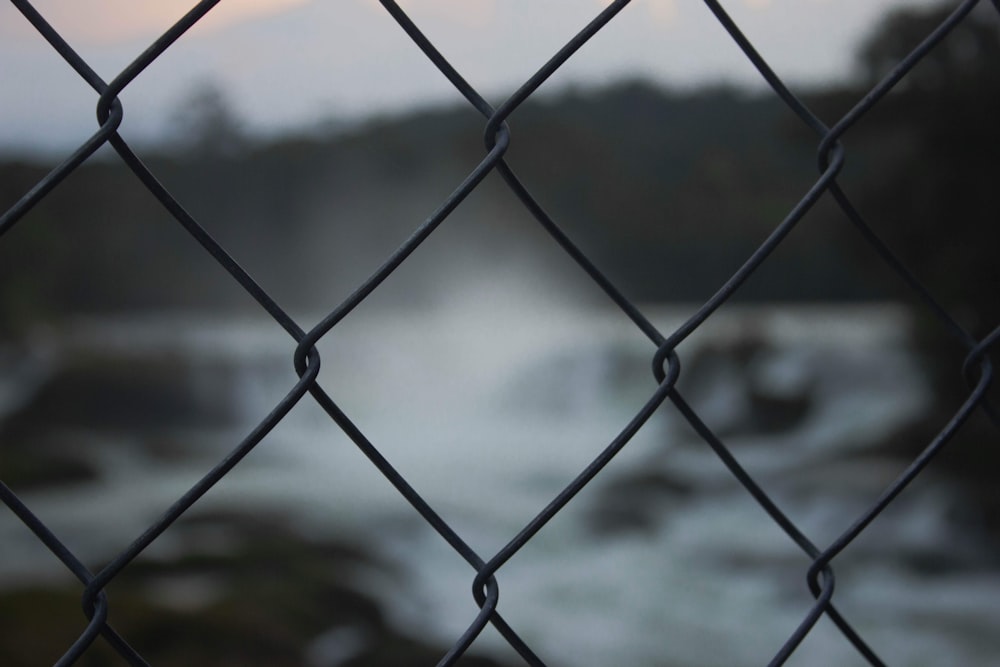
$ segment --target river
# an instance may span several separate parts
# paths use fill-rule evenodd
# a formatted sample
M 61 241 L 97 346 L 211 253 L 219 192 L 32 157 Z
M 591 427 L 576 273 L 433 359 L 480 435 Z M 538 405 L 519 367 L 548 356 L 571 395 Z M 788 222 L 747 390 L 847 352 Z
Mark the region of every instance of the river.
M 469 545 L 487 561 L 616 436 L 656 387 L 649 365 L 655 348 L 624 317 L 601 308 L 489 308 L 353 314 L 320 342 L 321 383 L 346 414 Z M 663 406 L 606 470 L 498 572 L 501 613 L 550 665 L 621 665 L 704 666 L 765 665 L 806 614 L 812 602 L 804 577 L 810 562 L 752 500 L 668 403 Z M 887 437 L 925 410 L 930 397 L 910 348 L 906 312 L 890 303 L 861 306 L 728 306 L 680 346 L 682 390 L 696 410 L 811 540 L 822 547 L 847 528 L 906 464 L 877 450 Z M 275 324 L 256 320 L 163 314 L 83 321 L 40 337 L 0 391 L 0 413 L 15 414 L 71 360 L 98 359 L 142 376 L 150 368 L 177 367 L 184 389 L 177 420 L 161 415 L 149 426 L 54 418 L 82 444 L 97 475 L 88 481 L 26 489 L 22 498 L 86 562 L 97 568 L 133 538 L 255 425 L 295 383 L 292 340 Z M 478 611 L 470 591 L 474 572 L 421 520 L 308 396 L 242 463 L 191 511 L 279 515 L 302 534 L 348 536 L 396 568 L 391 576 L 374 568 L 356 579 L 402 633 L 448 645 L 458 637 Z M 985 565 L 978 537 L 954 521 L 966 502 L 945 475 L 923 477 L 835 561 L 838 606 L 889 665 L 987 664 L 1000 655 L 1000 573 Z M 9 588 L 66 576 L 10 512 L 0 512 L 0 584 Z M 822 620 L 787 664 L 819 666 L 865 664 L 829 622 Z M 310 665 L 336 665 L 346 656 L 334 635 L 316 638 L 308 653 Z M 691 312 L 680 305 L 646 310 L 666 334 Z M 489 627 L 475 648 L 508 659 L 511 652 Z M 149 549 L 154 558 L 185 547 L 168 532 Z M 177 397 L 173 386 L 153 397 Z

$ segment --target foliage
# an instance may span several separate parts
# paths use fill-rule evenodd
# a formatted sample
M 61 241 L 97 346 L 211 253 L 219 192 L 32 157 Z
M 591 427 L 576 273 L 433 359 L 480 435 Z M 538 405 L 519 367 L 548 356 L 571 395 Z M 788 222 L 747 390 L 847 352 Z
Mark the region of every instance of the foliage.
M 734 272 L 793 207 L 815 179 L 813 138 L 787 130 L 799 123 L 777 98 L 720 87 L 680 95 L 632 80 L 599 90 L 533 98 L 509 118 L 513 141 L 505 157 L 552 216 L 627 294 L 640 300 L 703 301 Z M 250 142 L 237 115 L 218 90 L 207 84 L 197 88 L 176 113 L 179 139 L 142 157 L 179 201 L 282 305 L 328 309 L 349 293 L 417 227 L 483 157 L 483 119 L 469 108 L 433 109 L 380 118 L 335 134 L 286 137 L 265 145 Z M 993 156 L 983 147 L 1000 145 L 1000 83 L 994 71 L 1000 50 L 996 21 L 967 20 L 920 64 L 910 78 L 847 134 L 849 164 L 842 180 L 864 215 L 944 301 L 980 317 L 979 331 L 998 320 L 1000 265 L 988 256 L 997 243 Z M 75 172 L 0 242 L 0 328 L 11 331 L 26 322 L 63 313 L 149 308 L 200 308 L 249 304 L 248 299 L 117 160 L 92 159 Z M 857 272 L 857 257 L 872 257 L 856 240 L 836 243 L 840 221 L 826 201 L 791 235 L 736 296 L 747 300 L 883 298 L 898 284 L 880 268 L 867 275 Z M 536 225 L 494 176 L 459 208 L 435 241 L 458 271 L 461 257 L 473 265 L 531 255 L 538 246 Z M 943 18 L 944 10 L 893 13 L 859 52 L 866 78 L 858 86 L 813 96 L 816 107 L 839 116 Z M 46 172 L 48 164 L 0 163 L 0 210 L 12 204 Z M 439 281 L 417 267 L 403 285 L 392 279 L 378 293 L 413 304 L 430 297 Z
M 531 101 L 509 119 L 514 139 L 506 157 L 552 215 L 614 279 L 636 298 L 655 300 L 703 299 L 718 287 L 792 207 L 811 179 L 809 151 L 787 138 L 781 129 L 786 110 L 775 100 L 724 89 L 679 95 L 634 81 L 602 90 Z M 287 137 L 264 146 L 246 143 L 223 99 L 203 90 L 187 108 L 184 125 L 193 139 L 142 156 L 172 193 L 280 302 L 301 307 L 330 306 L 355 286 L 424 220 L 483 157 L 483 119 L 467 108 L 429 110 L 374 121 L 328 137 Z M 0 243 L 0 302 L 7 317 L 23 320 L 58 312 L 231 305 L 247 300 L 117 160 L 87 162 L 40 204 Z M 500 251 L 530 255 L 528 235 L 539 233 L 509 192 L 493 176 L 456 213 L 442 242 L 458 255 L 494 262 Z M 741 296 L 771 299 L 802 296 L 857 296 L 865 291 L 845 276 L 829 279 L 840 263 L 814 244 L 782 252 Z M 0 208 L 8 207 L 41 177 L 48 165 L 4 164 Z M 430 290 L 429 277 L 416 276 L 406 297 L 409 301 Z M 797 282 L 786 279 L 791 270 L 800 271 Z
M 843 182 L 865 219 L 939 301 L 977 337 L 983 337 L 1000 322 L 1000 264 L 994 256 L 1000 244 L 1000 228 L 996 223 L 1000 203 L 996 191 L 996 150 L 1000 145 L 1000 81 L 996 67 L 1000 60 L 1000 24 L 995 13 L 971 14 L 917 64 L 898 90 L 889 95 L 847 135 L 849 168 Z M 865 77 L 855 89 L 826 93 L 817 102 L 826 110 L 843 109 L 846 100 L 858 98 L 945 20 L 952 9 L 941 7 L 923 10 L 900 10 L 890 15 L 859 51 Z M 912 300 L 902 283 L 891 278 L 869 252 L 859 253 L 859 258 L 867 259 L 875 279 L 892 286 Z M 926 346 L 942 348 L 946 335 L 938 324 L 927 321 L 922 328 Z M 946 362 L 952 377 L 961 362 L 949 357 Z M 946 381 L 936 372 L 936 381 Z M 966 354 L 954 346 L 952 352 Z
M 1000 324 L 1000 261 L 995 257 L 1000 241 L 997 151 L 1000 146 L 1000 76 L 1000 21 L 994 7 L 983 7 L 963 21 L 920 61 L 903 82 L 847 135 L 848 159 L 856 168 L 844 177 L 845 186 L 864 218 L 950 315 L 979 340 Z M 970 393 L 960 369 L 969 350 L 894 276 L 867 249 L 854 245 L 859 264 L 867 265 L 874 280 L 889 285 L 914 308 L 917 319 L 917 342 L 923 366 L 936 397 L 924 420 L 898 435 L 894 448 L 908 458 L 928 443 Z M 865 77 L 854 89 L 828 92 L 816 101 L 819 107 L 838 112 L 869 89 L 949 16 L 953 8 L 942 6 L 923 10 L 900 10 L 890 15 L 859 51 Z M 944 467 L 960 475 L 963 488 L 977 500 L 982 518 L 994 530 L 1000 523 L 1000 497 L 995 493 L 996 429 L 979 411 L 961 431 L 958 439 L 976 446 L 953 446 L 943 452 Z M 857 241 L 850 229 L 843 241 Z M 994 369 L 999 356 L 993 352 Z

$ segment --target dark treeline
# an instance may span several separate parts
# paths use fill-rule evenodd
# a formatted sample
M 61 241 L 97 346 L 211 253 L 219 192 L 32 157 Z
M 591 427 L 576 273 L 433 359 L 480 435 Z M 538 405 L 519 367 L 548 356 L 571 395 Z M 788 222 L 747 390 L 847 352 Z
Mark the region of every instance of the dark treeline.
M 955 320 L 979 341 L 1000 324 L 1000 261 L 995 257 L 1000 244 L 997 154 L 1000 147 L 1000 75 L 1000 23 L 994 7 L 981 5 L 910 72 L 900 85 L 853 128 L 845 139 L 850 169 L 861 163 L 850 189 L 865 220 Z M 896 435 L 893 446 L 910 456 L 929 443 L 968 395 L 980 371 L 973 365 L 966 376 L 961 369 L 970 349 L 889 269 L 846 223 L 843 244 L 852 248 L 859 270 L 886 284 L 893 294 L 914 305 L 916 342 L 935 401 L 922 420 Z M 979 410 L 963 427 L 954 444 L 938 455 L 946 468 L 959 473 L 963 489 L 977 499 L 978 509 L 971 522 L 983 521 L 994 533 L 1000 522 L 1000 499 L 995 482 L 997 429 Z M 859 88 L 869 87 L 889 73 L 895 65 L 951 13 L 952 7 L 919 11 L 901 10 L 889 15 L 877 33 L 866 42 L 859 55 L 866 75 Z M 816 107 L 834 118 L 856 103 L 857 90 L 831 91 L 816 97 Z M 992 389 L 992 401 L 995 406 L 998 392 Z
M 815 178 L 806 144 L 782 133 L 787 112 L 773 99 L 723 89 L 680 96 L 638 82 L 530 102 L 510 119 L 513 139 L 507 159 L 545 208 L 606 272 L 632 296 L 644 300 L 694 300 L 706 298 L 747 256 Z M 359 282 L 443 201 L 485 154 L 481 135 L 486 121 L 470 110 L 455 107 L 375 120 L 349 132 L 326 138 L 287 139 L 265 145 L 243 143 L 219 121 L 194 125 L 205 141 L 188 138 L 175 151 L 144 152 L 143 158 L 181 203 L 265 286 L 297 305 L 323 306 Z M 88 162 L 31 213 L 0 245 L 0 293 L 6 313 L 55 310 L 185 307 L 237 303 L 241 296 L 117 159 Z M 533 237 L 530 217 L 496 176 L 490 176 L 434 237 L 458 253 L 497 253 L 497 243 L 514 252 L 546 241 Z M 775 258 L 775 268 L 747 287 L 750 298 L 846 298 L 870 295 L 826 243 L 801 244 Z M 46 172 L 41 164 L 0 165 L 0 205 L 9 205 Z
M 714 293 L 789 212 L 818 177 L 815 152 L 818 141 L 775 96 L 718 88 L 681 94 L 630 81 L 594 91 L 578 91 L 530 100 L 509 119 L 513 139 L 506 158 L 544 207 L 627 295 L 639 300 L 700 301 Z M 178 200 L 281 302 L 292 307 L 331 307 L 356 286 L 434 210 L 485 154 L 482 136 L 485 120 L 468 108 L 436 109 L 379 119 L 329 136 L 305 135 L 262 144 L 247 140 L 224 100 L 203 89 L 185 111 L 186 134 L 174 144 L 141 155 Z M 987 254 L 996 247 L 995 156 L 999 87 L 995 71 L 1000 41 L 995 24 L 971 18 L 923 61 L 911 77 L 845 136 L 849 162 L 840 180 L 867 220 L 936 293 L 986 326 L 998 320 L 998 266 Z M 68 312 L 248 305 L 250 300 L 170 217 L 119 161 L 95 159 L 78 169 L 0 242 L 0 311 L 6 328 Z M 842 214 L 825 197 L 737 296 L 759 300 L 881 299 L 899 294 L 899 281 L 882 268 Z M 434 243 L 462 258 L 456 268 L 492 261 L 500 264 L 543 243 L 529 216 L 496 176 L 490 176 L 434 237 Z M 859 53 L 868 75 L 854 87 L 813 92 L 806 99 L 828 121 L 836 119 L 943 17 L 942 11 L 892 15 Z M 23 161 L 0 163 L 0 210 L 18 200 L 51 166 Z M 437 284 L 416 269 L 398 298 L 419 303 Z

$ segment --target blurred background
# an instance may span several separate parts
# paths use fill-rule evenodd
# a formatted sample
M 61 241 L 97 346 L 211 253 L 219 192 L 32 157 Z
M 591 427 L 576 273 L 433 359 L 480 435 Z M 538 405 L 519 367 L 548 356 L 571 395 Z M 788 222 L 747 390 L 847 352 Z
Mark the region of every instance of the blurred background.
M 103 148 L 0 238 L 0 478 L 94 571 L 98 571 L 243 438 L 295 384 L 294 343 L 168 214 L 108 148 Z M 221 3 L 123 91 L 122 135 L 176 198 L 305 330 L 315 325 L 357 288 L 482 161 L 484 123 L 375 1 L 246 0 Z M 345 413 L 474 550 L 487 561 L 627 425 L 656 388 L 649 366 L 655 347 L 548 237 L 501 180 L 492 174 L 392 276 L 320 342 L 320 382 Z M 772 93 L 704 5 L 673 0 L 633 2 L 512 115 L 508 163 L 562 228 L 665 335 L 677 328 L 733 274 L 815 183 L 818 138 Z M 435 663 L 478 612 L 469 590 L 474 572 L 406 503 L 308 396 L 241 464 L 113 581 L 108 588 L 112 623 L 153 664 L 425 665 Z M 960 369 L 967 350 L 876 254 L 828 196 L 819 202 L 731 301 L 680 346 L 682 394 L 798 525 L 821 549 L 845 530 L 946 424 L 969 394 Z M 758 665 L 772 657 L 812 606 L 804 575 L 810 561 L 769 519 L 670 405 L 664 405 L 606 470 L 498 572 L 501 613 L 549 665 Z M 960 324 L 980 339 L 1000 322 L 996 157 L 1000 139 L 1000 14 L 985 2 L 843 138 L 848 160 L 839 181 L 865 219 Z M 836 561 L 838 606 L 889 664 L 986 664 L 1000 655 L 996 430 L 977 413 L 923 475 Z M 769 64 L 831 126 L 955 8 L 953 2 L 741 0 L 726 7 Z M 0 8 L 0 211 L 6 211 L 94 131 L 96 96 L 10 5 Z M 497 106 L 607 4 L 413 0 L 399 3 L 472 85 Z M 53 663 L 84 629 L 79 584 L 8 509 L 0 513 L 0 664 Z M 37 2 L 34 5 L 108 82 L 187 9 L 185 2 Z M 863 664 L 851 645 L 823 620 L 788 664 Z M 461 665 L 521 664 L 496 632 L 488 628 Z M 81 664 L 119 664 L 99 640 Z

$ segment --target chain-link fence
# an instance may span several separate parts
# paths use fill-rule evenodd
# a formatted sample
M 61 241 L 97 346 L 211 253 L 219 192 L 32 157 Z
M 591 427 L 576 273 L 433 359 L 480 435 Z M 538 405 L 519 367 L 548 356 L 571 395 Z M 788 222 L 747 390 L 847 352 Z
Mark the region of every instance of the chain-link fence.
M 231 257 L 160 181 L 118 132 L 125 110 L 117 97 L 168 49 L 184 47 L 176 42 L 218 3 L 201 2 L 107 83 L 28 1 L 12 0 L 13 4 L 75 72 L 98 94 L 99 130 L 33 186 L 0 219 L 0 235 L 32 220 L 26 215 L 105 145 L 112 146 L 118 158 L 197 243 L 287 332 L 298 380 L 254 428 L 140 535 L 99 571 L 91 571 L 9 486 L 0 483 L 0 499 L 83 585 L 82 606 L 89 624 L 57 663 L 64 666 L 79 661 L 95 642 L 105 642 L 130 664 L 145 664 L 141 646 L 132 646 L 109 620 L 116 599 L 106 589 L 268 436 L 300 401 L 314 401 L 446 543 L 471 567 L 472 595 L 479 610 L 438 664 L 458 663 L 490 624 L 528 664 L 541 665 L 544 659 L 522 637 L 522 629 L 504 619 L 499 602 L 505 566 L 625 448 L 659 410 L 682 417 L 746 491 L 746 503 L 756 502 L 809 560 L 804 574 L 814 601 L 769 664 L 784 664 L 824 617 L 830 620 L 868 664 L 879 665 L 893 656 L 880 656 L 834 602 L 836 562 L 932 461 L 976 411 L 983 411 L 996 425 L 998 416 L 985 400 L 993 376 L 988 353 L 1000 337 L 1000 327 L 980 339 L 967 332 L 868 224 L 838 180 L 845 163 L 844 137 L 899 86 L 925 55 L 937 48 L 974 12 L 996 11 L 1000 24 L 1000 2 L 963 1 L 873 88 L 852 103 L 850 110 L 829 126 L 790 90 L 717 1 L 703 3 L 791 112 L 818 140 L 818 177 L 757 249 L 680 327 L 663 333 L 602 271 L 546 211 L 506 161 L 518 109 L 587 42 L 629 5 L 628 0 L 612 1 L 512 95 L 495 108 L 461 76 L 461 64 L 451 64 L 403 10 L 391 0 L 381 2 L 387 14 L 484 119 L 485 150 L 481 161 L 423 223 L 346 299 L 312 328 L 303 327 Z M 549 237 L 610 299 L 649 341 L 649 358 L 655 380 L 644 403 L 608 445 L 499 549 L 492 553 L 479 553 L 427 500 L 318 382 L 321 358 L 317 346 L 419 248 L 444 222 L 490 174 L 497 174 Z M 856 516 L 842 518 L 843 532 L 830 542 L 815 543 L 763 487 L 677 388 L 683 369 L 677 346 L 715 315 L 797 227 L 801 227 L 822 198 L 834 200 L 855 235 L 869 245 L 906 286 L 916 307 L 964 346 L 968 394 L 962 404 L 915 458 Z M 671 604 L 668 590 L 664 592 L 663 605 Z

